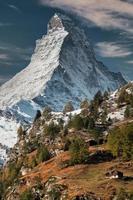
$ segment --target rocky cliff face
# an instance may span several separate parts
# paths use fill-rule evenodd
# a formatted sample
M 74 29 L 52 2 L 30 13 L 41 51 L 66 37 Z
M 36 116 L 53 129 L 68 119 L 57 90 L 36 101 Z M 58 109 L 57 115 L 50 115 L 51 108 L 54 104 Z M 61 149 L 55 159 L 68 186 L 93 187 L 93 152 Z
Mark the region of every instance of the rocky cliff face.
M 36 48 L 34 53 L 31 59 L 29 66 L 19 73 L 12 79 L 3 85 L 0 89 L 0 109 L 6 109 L 18 116 L 22 115 L 26 118 L 31 118 L 35 113 L 37 109 L 43 107 L 47 105 L 51 106 L 55 111 L 59 111 L 63 109 L 64 104 L 69 101 L 72 101 L 76 109 L 78 106 L 80 101 L 85 98 L 92 99 L 95 94 L 98 90 L 104 91 L 109 89 L 114 90 L 122 85 L 126 83 L 126 82 L 120 73 L 110 72 L 102 63 L 97 61 L 92 47 L 84 31 L 79 27 L 69 17 L 59 14 L 60 15 L 55 15 L 50 21 L 48 25 L 48 34 L 41 39 L 36 42 Z

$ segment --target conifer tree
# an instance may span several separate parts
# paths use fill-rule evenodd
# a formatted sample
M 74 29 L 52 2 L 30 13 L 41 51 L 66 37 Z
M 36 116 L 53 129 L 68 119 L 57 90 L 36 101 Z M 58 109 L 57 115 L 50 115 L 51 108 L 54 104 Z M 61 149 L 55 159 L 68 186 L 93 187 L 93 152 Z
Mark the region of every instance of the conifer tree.
M 74 109 L 73 104 L 72 106 L 72 102 L 68 102 L 65 106 L 63 110 L 63 113 L 72 112 Z
M 130 116 L 130 107 L 129 104 L 126 108 L 124 115 L 125 118 L 129 118 Z

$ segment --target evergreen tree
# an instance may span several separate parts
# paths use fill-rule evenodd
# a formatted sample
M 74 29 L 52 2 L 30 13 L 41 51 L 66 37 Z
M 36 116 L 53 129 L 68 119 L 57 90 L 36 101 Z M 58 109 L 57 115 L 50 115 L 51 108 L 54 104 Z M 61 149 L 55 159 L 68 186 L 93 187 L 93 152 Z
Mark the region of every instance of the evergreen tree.
M 50 120 L 51 119 L 51 115 L 52 109 L 48 106 L 47 106 L 44 108 L 43 115 L 45 119 L 46 120 Z
M 118 107 L 122 105 L 121 104 L 125 103 L 130 104 L 131 104 L 132 95 L 127 92 L 125 88 L 123 88 L 120 92 L 118 99 Z
M 103 101 L 103 97 L 101 91 L 100 90 L 95 94 L 94 98 L 94 102 L 97 106 L 101 105 L 102 101 Z
M 89 101 L 86 99 L 82 101 L 80 105 L 80 108 L 83 109 L 89 109 Z
M 55 139 L 57 135 L 60 131 L 60 126 L 56 124 L 52 121 L 50 124 L 45 124 L 44 131 L 45 134 L 49 136 L 50 136 L 51 139 Z
M 105 107 L 101 117 L 101 120 L 103 124 L 106 123 L 107 117 L 107 108 Z
M 133 95 L 131 95 L 130 98 L 130 104 L 133 109 Z
M 77 130 L 82 130 L 80 129 L 84 128 L 84 122 L 81 116 L 79 115 L 75 115 L 70 121 L 68 125 L 68 127 L 73 128 L 75 128 Z
M 41 162 L 42 162 L 46 161 L 50 159 L 50 154 L 48 150 L 45 146 L 42 146 L 38 148 L 37 153 L 37 157 L 36 155 L 38 164 Z
M 124 115 L 125 118 L 129 118 L 130 116 L 130 107 L 129 104 L 126 108 Z
M 73 104 L 72 106 L 72 102 L 68 102 L 65 106 L 63 110 L 63 113 L 72 112 L 74 109 Z
M 90 105 L 90 115 L 93 119 L 94 117 L 94 120 L 97 120 L 98 116 L 99 118 L 98 111 L 98 106 L 93 100 Z
M 18 137 L 20 139 L 24 137 L 25 133 L 25 131 L 24 131 L 22 126 L 20 126 L 17 131 Z
M 89 154 L 87 146 L 84 141 L 85 140 L 79 139 L 81 138 L 77 138 L 73 140 L 71 144 L 69 149 L 71 157 L 71 164 L 74 164 L 72 165 L 78 164 L 87 163 L 88 161 Z
M 34 121 L 35 123 L 41 116 L 41 112 L 42 111 L 38 110 L 37 111 Z
M 103 136 L 101 132 L 96 129 L 92 129 L 94 130 L 90 130 L 89 133 L 94 139 L 97 143 L 98 145 L 101 137 L 102 136 Z
M 93 117 L 91 117 L 89 118 L 88 129 L 91 130 L 95 128 L 95 121 Z
M 108 124 L 111 125 L 113 123 L 111 118 L 109 116 L 108 120 Z
M 123 126 L 119 128 L 120 127 L 115 127 L 110 133 L 108 137 L 108 143 L 109 147 L 112 152 L 114 156 L 118 157 L 122 157 L 124 160 L 133 159 L 133 122 L 132 124 L 128 124 L 124 125 Z
M 105 100 L 107 100 L 109 95 L 110 94 L 106 91 L 105 91 L 103 96 Z
M 84 128 L 87 129 L 88 129 L 89 124 L 90 120 L 90 117 L 88 116 L 83 118 Z

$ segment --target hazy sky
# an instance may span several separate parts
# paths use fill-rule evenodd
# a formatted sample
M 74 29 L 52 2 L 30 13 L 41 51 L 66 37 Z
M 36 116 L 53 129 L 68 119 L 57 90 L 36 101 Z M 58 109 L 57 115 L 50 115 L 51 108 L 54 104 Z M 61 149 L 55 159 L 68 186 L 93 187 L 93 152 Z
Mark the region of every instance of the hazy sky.
M 77 1 L 68 0 L 0 0 L 0 83 L 4 82 L 10 78 L 16 73 L 23 69 L 30 62 L 30 58 L 35 47 L 35 41 L 40 38 L 44 34 L 46 34 L 47 28 L 47 24 L 50 18 L 60 9 L 66 12 L 70 12 L 78 17 L 82 18 L 81 22 L 85 24 L 88 35 L 95 49 L 97 58 L 102 61 L 113 71 L 121 71 L 127 79 L 133 79 L 133 0 L 75 0 Z

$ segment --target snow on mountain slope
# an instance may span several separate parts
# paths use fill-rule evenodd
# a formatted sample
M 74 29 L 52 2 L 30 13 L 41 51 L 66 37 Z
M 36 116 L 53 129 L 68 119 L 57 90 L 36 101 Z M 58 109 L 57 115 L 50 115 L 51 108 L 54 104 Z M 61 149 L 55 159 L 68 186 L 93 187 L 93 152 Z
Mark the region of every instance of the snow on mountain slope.
M 7 112 L 8 114 L 9 112 L 12 117 L 12 119 L 15 118 L 15 120 L 17 123 L 21 122 L 21 124 L 26 125 L 26 123 L 32 123 L 36 115 L 37 111 L 38 110 L 42 111 L 42 107 L 35 103 L 34 101 L 30 100 L 20 100 L 19 102 L 14 105 L 10 108 L 7 108 L 5 112 L 4 111 L 3 114 L 5 113 L 6 116 Z
M 17 123 L 10 119 L 6 119 L 5 117 L 0 117 L 0 165 L 4 163 L 7 159 L 8 158 L 7 153 L 9 150 L 11 148 L 16 144 L 17 140 L 17 130 L 19 125 Z
M 12 79 L 3 85 L 0 89 L 0 109 L 9 109 L 10 107 L 11 112 L 15 112 L 17 107 L 17 113 L 19 113 L 19 107 L 23 107 L 22 115 L 26 115 L 25 114 L 27 108 L 23 106 L 26 105 L 26 101 L 31 101 L 40 106 L 41 107 L 48 105 L 52 107 L 56 111 L 61 111 L 63 108 L 65 103 L 71 100 L 77 109 L 80 101 L 85 98 L 92 99 L 95 94 L 98 90 L 104 91 L 109 89 L 114 90 L 122 85 L 126 83 L 121 74 L 117 73 L 110 72 L 102 63 L 97 61 L 92 47 L 84 31 L 79 27 L 68 17 L 59 14 L 54 16 L 50 21 L 48 27 L 48 33 L 39 40 L 37 42 L 35 51 L 31 59 L 29 66 L 19 73 Z M 31 119 L 32 117 L 28 114 Z
M 50 80 L 54 70 L 58 67 L 59 63 L 59 53 L 64 39 L 68 33 L 65 31 L 63 27 L 58 29 L 44 37 L 40 40 L 37 41 L 35 51 L 31 59 L 31 62 L 28 67 L 18 74 L 12 79 L 8 82 L 3 85 L 0 89 L 0 107 L 4 108 L 10 105 L 13 105 L 18 102 L 23 98 L 24 99 L 32 99 L 37 96 L 39 95 L 43 95 L 43 92 L 46 87 L 46 83 Z

